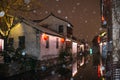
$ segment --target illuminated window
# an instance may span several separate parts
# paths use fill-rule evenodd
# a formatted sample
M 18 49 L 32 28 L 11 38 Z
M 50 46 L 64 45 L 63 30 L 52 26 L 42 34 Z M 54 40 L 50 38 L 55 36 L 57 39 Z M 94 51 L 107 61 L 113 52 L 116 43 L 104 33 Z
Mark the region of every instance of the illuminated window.
M 60 39 L 56 38 L 56 48 L 59 48 L 59 41 L 58 40 Z
M 24 48 L 25 48 L 25 36 L 19 36 L 19 47 Z
M 46 48 L 49 48 L 49 37 L 48 35 L 46 42 Z

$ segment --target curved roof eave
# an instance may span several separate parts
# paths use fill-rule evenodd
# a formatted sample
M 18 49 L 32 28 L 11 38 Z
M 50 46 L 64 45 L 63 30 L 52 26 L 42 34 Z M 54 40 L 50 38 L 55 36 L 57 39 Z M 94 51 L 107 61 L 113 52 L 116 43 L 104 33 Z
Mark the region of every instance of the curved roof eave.
M 54 17 L 59 19 L 68 23 L 73 27 L 73 25 L 68 21 L 57 16 L 52 13 L 49 14 L 49 15 L 44 18 L 40 20 L 33 20 L 33 22 L 39 23 L 43 21 L 49 17 L 51 16 L 55 16 Z
M 34 28 L 44 33 L 49 34 L 54 36 L 63 37 L 63 36 L 57 33 L 43 27 L 39 25 L 35 24 L 35 22 L 29 21 L 24 19 L 23 18 L 21 22 L 23 22 L 28 25 L 29 25 Z

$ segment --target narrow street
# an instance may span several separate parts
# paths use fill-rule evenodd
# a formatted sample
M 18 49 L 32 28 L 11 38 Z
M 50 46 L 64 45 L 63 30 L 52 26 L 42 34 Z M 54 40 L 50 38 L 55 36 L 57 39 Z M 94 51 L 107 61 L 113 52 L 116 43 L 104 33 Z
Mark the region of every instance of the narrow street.
M 79 69 L 78 73 L 75 77 L 75 80 L 99 80 L 97 76 L 97 68 L 93 66 L 92 59 L 92 55 L 91 58 L 88 63 L 83 66 Z

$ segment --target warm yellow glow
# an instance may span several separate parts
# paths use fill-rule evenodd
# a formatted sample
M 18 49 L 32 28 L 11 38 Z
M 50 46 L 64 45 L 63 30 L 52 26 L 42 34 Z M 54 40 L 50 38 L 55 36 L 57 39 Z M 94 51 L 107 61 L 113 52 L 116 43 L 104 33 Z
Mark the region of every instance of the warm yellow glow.
M 4 20 L 7 25 L 8 26 L 4 26 L 2 27 L 7 27 L 9 29 L 6 31 L 0 29 L 0 33 L 4 36 L 7 36 L 10 30 L 10 28 L 11 28 L 13 23 L 14 17 L 10 15 L 7 15 L 3 17 Z
M 105 19 L 103 15 L 102 17 L 102 21 L 106 20 Z
M 105 78 L 102 78 L 102 80 L 105 80 Z
M 106 32 L 104 32 L 100 34 L 101 37 L 105 35 L 106 34 L 108 33 Z
M 18 36 L 23 36 L 24 34 L 24 28 L 23 30 L 24 26 L 20 23 L 17 24 L 11 29 L 11 33 L 9 33 L 13 36 L 10 37 L 15 36 L 17 37 Z

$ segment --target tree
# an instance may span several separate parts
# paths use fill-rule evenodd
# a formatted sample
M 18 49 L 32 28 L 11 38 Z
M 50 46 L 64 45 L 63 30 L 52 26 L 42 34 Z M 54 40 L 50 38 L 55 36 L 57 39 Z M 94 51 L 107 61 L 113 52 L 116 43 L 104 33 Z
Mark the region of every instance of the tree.
M 66 67 L 70 64 L 72 64 L 72 59 L 73 61 L 72 57 L 72 53 L 67 50 L 61 50 L 59 56 L 60 65 L 58 71 L 59 74 L 67 78 L 69 78 L 72 74 L 72 73 L 71 69 L 70 69 Z
M 4 56 L 4 58 L 6 53 L 10 53 L 10 51 L 9 51 L 10 49 L 7 49 L 8 47 L 10 48 L 8 44 L 8 38 L 10 30 L 15 26 L 16 22 L 20 22 L 19 21 L 16 17 L 19 17 L 21 13 L 28 13 L 35 9 L 39 9 L 37 8 L 40 7 L 40 3 L 35 0 L 0 0 L 0 34 L 4 40 L 4 53 L 3 51 Z
M 1 23 L 0 28 L 0 33 L 2 36 L 6 36 L 7 37 L 11 28 L 15 25 L 13 25 L 13 21 L 14 21 L 16 16 L 20 16 L 18 14 L 21 13 L 29 12 L 33 10 L 38 8 L 40 5 L 40 4 L 35 1 L 37 0 L 0 0 L 0 12 L 4 12 L 6 14 L 2 17 L 0 17 L 1 21 L 0 19 L 0 25 Z M 20 12 L 18 13 L 16 14 L 16 12 Z M 38 7 L 35 7 L 36 6 Z

